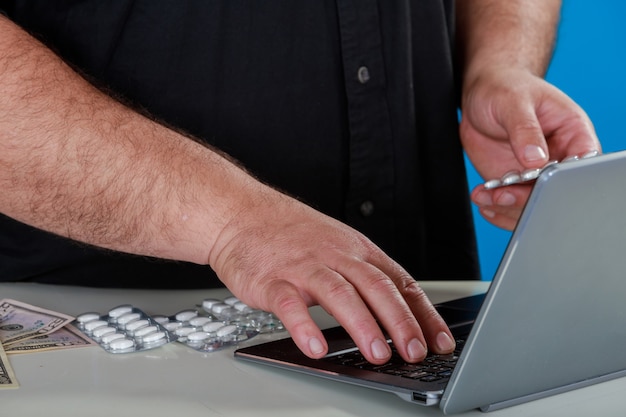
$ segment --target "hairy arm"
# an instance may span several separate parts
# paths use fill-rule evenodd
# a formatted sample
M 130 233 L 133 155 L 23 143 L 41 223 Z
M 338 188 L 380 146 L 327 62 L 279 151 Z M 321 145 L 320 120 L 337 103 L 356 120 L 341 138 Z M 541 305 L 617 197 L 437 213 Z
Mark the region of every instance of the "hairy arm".
M 460 130 L 463 146 L 474 166 L 484 179 L 498 178 L 507 172 L 541 167 L 551 160 L 560 160 L 572 156 L 581 156 L 591 151 L 600 151 L 600 145 L 591 122 L 582 108 L 563 92 L 544 79 L 553 52 L 561 5 L 560 0 L 457 0 L 457 32 L 459 60 L 462 66 L 462 116 Z M 472 190 L 472 199 L 484 217 L 493 224 L 508 229 L 514 229 L 531 189 L 531 185 L 520 185 L 485 191 L 481 185 Z
M 318 303 L 339 321 L 348 331 L 367 358 L 374 363 L 383 363 L 392 355 L 376 317 L 392 336 L 403 358 L 413 362 L 423 359 L 428 349 L 444 354 L 455 348 L 451 333 L 415 280 L 361 233 L 259 182 L 217 152 L 120 104 L 88 83 L 41 44 L 0 15 L 0 211 L 33 226 L 94 245 L 132 253 L 210 264 L 224 284 L 248 305 L 276 313 L 303 352 L 312 357 L 321 358 L 329 349 L 319 328 L 312 319 L 307 308 Z
M 555 43 L 556 32 L 560 15 L 561 0 L 458 0 L 456 4 L 457 36 L 465 83 L 469 83 L 483 71 L 500 67 L 514 67 L 526 70 L 537 76 L 543 77 L 551 59 Z
M 244 190 L 262 187 L 229 161 L 206 147 L 127 108 L 92 86 L 50 51 L 4 17 L 0 16 L 0 92 L 0 190 L 0 211 L 18 220 L 58 234 L 95 245 L 133 253 L 203 263 L 208 263 L 209 252 L 220 229 L 237 212 L 252 203 Z M 239 187 L 243 192 L 232 193 Z

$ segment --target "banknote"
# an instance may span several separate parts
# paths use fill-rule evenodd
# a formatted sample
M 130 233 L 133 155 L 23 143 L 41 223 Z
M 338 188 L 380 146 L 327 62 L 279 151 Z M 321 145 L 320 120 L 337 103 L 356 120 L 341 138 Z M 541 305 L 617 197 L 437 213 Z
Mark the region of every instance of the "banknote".
M 0 302 L 0 342 L 4 345 L 5 349 L 14 343 L 37 336 L 49 334 L 71 322 L 73 317 L 65 314 L 45 309 L 15 300 L 11 299 L 2 299 Z
M 11 367 L 6 354 L 5 353 L 1 343 L 0 344 L 0 389 L 13 388 L 18 388 L 19 386 L 14 373 Z
M 68 324 L 63 327 L 51 333 L 22 340 L 11 344 L 5 348 L 5 352 L 9 355 L 13 354 L 37 352 L 52 350 L 94 346 L 98 346 L 97 343 L 85 335 L 72 325 Z

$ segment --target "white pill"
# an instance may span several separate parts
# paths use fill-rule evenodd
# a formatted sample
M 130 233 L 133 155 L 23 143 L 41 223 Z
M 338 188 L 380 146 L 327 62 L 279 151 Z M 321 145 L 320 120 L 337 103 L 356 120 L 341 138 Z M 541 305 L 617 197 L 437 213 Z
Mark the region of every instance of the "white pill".
M 224 327 L 224 323 L 220 322 L 212 322 L 210 323 L 206 323 L 202 328 L 204 332 L 212 333 L 223 327 Z
M 150 343 L 165 339 L 166 335 L 164 332 L 155 332 L 150 334 L 143 337 L 143 342 L 146 343 Z
M 227 298 L 222 301 L 226 304 L 231 305 L 231 306 L 241 301 L 236 297 L 232 296 Z
M 192 332 L 194 333 L 190 333 L 187 337 L 188 341 L 195 342 L 201 341 L 205 340 L 208 336 L 209 335 L 205 332 Z
M 193 310 L 185 310 L 176 314 L 175 319 L 178 321 L 185 322 L 189 321 L 192 318 L 197 316 L 198 315 L 197 311 Z
M 101 342 L 104 344 L 108 344 L 115 340 L 121 339 L 125 338 L 125 335 L 121 333 L 111 333 L 113 334 L 108 334 L 104 336 L 101 338 Z
M 167 316 L 161 315 L 154 315 L 152 316 L 153 320 L 160 324 L 168 323 L 169 322 L 169 318 Z
M 153 325 L 154 326 L 150 326 L 144 327 L 134 332 L 134 336 L 140 338 L 145 336 L 158 330 L 158 327 Z
M 132 311 L 132 306 L 128 305 L 123 305 L 115 308 L 109 311 L 108 316 L 114 319 L 119 317 Z
M 114 333 L 116 332 L 116 328 L 108 326 L 105 326 L 97 328 L 93 331 L 93 337 L 99 338 L 108 334 Z
M 133 321 L 137 320 L 142 316 L 140 315 L 142 314 L 134 312 L 136 313 L 127 313 L 118 317 L 117 322 L 121 325 L 125 325 Z
M 187 335 L 196 331 L 195 328 L 191 327 L 182 327 L 175 330 L 175 334 L 178 336 L 183 337 L 187 336 Z
M 138 320 L 128 323 L 126 326 L 126 330 L 133 332 L 138 329 L 148 326 L 151 323 L 146 319 L 140 319 L 142 320 Z
M 204 299 L 202 303 L 202 308 L 206 311 L 210 312 L 213 305 L 220 303 L 221 303 L 221 301 L 217 299 Z
M 254 309 L 251 308 L 246 304 L 242 302 L 238 302 L 233 305 L 233 306 L 237 311 L 244 312 L 250 312 Z
M 162 323 L 162 326 L 167 330 L 171 332 L 173 332 L 177 329 L 183 327 L 183 323 L 179 322 L 170 322 L 166 323 Z
M 207 323 L 212 321 L 212 318 L 204 316 L 198 316 L 200 317 L 195 317 L 189 320 L 189 325 L 196 327 L 200 327 Z
M 483 185 L 485 190 L 496 188 L 502 185 L 500 180 L 498 179 L 493 179 L 486 181 Z
M 123 350 L 128 349 L 134 346 L 134 341 L 130 339 L 125 338 L 122 338 L 111 341 L 108 346 L 113 350 Z
M 211 309 L 211 312 L 218 315 L 225 310 L 231 308 L 228 304 L 224 303 L 219 303 L 214 305 L 213 305 Z
M 534 169 L 530 169 L 524 170 L 521 174 L 521 180 L 524 181 L 531 181 L 537 179 L 542 169 L 540 168 L 536 168 Z
M 83 324 L 87 322 L 99 319 L 99 315 L 100 314 L 91 312 L 89 313 L 84 313 L 76 317 L 76 319 L 79 323 Z
M 237 330 L 237 326 L 233 325 L 228 325 L 223 327 L 217 331 L 217 335 L 218 337 L 222 337 L 235 333 Z
M 515 184 L 519 182 L 521 178 L 520 173 L 517 171 L 510 171 L 503 175 L 501 179 L 502 185 L 510 185 Z
M 86 323 L 85 323 L 84 327 L 86 331 L 90 332 L 99 327 L 107 326 L 109 322 L 102 320 L 93 320 L 95 321 L 90 321 Z

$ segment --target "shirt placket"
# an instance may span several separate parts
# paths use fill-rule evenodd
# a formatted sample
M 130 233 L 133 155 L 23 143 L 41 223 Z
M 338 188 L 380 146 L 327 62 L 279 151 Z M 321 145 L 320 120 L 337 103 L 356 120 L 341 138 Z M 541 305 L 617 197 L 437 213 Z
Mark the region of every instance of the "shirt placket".
M 393 151 L 393 139 L 386 93 L 386 81 L 381 21 L 379 15 L 379 3 L 375 0 L 338 0 L 338 12 L 349 124 L 349 185 L 345 206 L 346 221 L 353 226 L 365 232 L 375 240 L 393 232 L 393 190 L 394 182 Z

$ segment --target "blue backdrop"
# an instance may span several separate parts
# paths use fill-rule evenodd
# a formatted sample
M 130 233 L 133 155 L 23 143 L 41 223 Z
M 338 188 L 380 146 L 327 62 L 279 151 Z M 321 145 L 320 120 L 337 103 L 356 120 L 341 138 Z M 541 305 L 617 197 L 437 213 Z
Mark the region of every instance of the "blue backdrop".
M 622 133 L 625 128 L 623 119 L 626 114 L 626 27 L 623 22 L 626 18 L 626 0 L 606 0 L 595 2 L 584 0 L 564 0 L 558 37 L 555 53 L 546 78 L 575 100 L 589 115 L 594 124 L 604 152 L 610 152 L 626 149 L 626 136 Z M 484 220 L 474 207 L 475 222 L 477 230 L 480 259 L 483 279 L 490 280 L 493 276 L 510 237 L 510 233 L 494 227 Z M 468 169 L 471 189 L 482 181 L 470 165 Z

